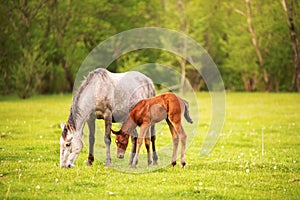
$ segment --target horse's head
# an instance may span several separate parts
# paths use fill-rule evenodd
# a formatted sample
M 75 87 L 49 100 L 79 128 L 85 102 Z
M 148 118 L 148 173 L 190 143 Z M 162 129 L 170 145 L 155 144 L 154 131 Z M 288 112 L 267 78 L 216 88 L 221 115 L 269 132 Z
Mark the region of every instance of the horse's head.
M 70 167 L 72 166 L 67 166 L 67 161 L 69 156 L 72 151 L 72 147 L 73 131 L 72 127 L 67 123 L 65 126 L 62 122 L 60 125 L 62 130 L 62 134 L 60 140 L 60 166 L 63 167 Z
M 116 137 L 116 142 L 115 140 L 117 147 L 117 157 L 120 158 L 124 158 L 125 152 L 128 145 L 129 135 L 130 134 L 127 134 L 121 130 L 117 131 L 111 130 L 114 135 L 115 133 Z

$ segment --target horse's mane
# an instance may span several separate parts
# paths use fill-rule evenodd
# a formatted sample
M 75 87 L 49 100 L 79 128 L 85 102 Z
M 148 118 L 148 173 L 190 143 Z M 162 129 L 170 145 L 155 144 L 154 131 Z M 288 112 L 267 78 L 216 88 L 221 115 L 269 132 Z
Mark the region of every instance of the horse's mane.
M 72 107 L 71 105 L 70 114 L 68 119 L 68 123 L 76 130 L 76 126 L 75 124 L 76 118 L 79 114 L 80 117 L 80 112 L 78 112 L 78 108 L 77 106 L 83 92 L 87 87 L 89 84 L 95 77 L 96 76 L 100 74 L 101 76 L 102 77 L 107 75 L 107 73 L 106 69 L 102 68 L 99 68 L 95 70 L 90 72 L 87 76 L 82 82 L 78 88 L 74 97 L 73 98 Z

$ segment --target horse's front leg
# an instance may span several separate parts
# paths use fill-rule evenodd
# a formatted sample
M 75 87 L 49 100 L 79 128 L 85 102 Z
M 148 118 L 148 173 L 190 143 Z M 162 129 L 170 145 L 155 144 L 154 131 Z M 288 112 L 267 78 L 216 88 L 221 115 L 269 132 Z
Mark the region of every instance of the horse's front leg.
M 111 129 L 112 121 L 112 117 L 111 113 L 106 115 L 104 121 L 105 119 L 105 131 L 104 140 L 106 147 L 106 162 L 105 166 L 110 166 L 111 162 L 110 150 L 111 138 Z
M 95 135 L 95 119 L 91 117 L 87 122 L 88 123 L 89 131 L 89 152 L 87 166 L 91 166 L 94 160 L 94 151 Z
M 141 146 L 143 142 L 144 137 L 145 138 L 148 128 L 148 126 L 141 126 L 140 131 L 140 133 L 137 140 L 137 150 L 135 155 L 131 166 L 133 167 L 131 168 L 135 168 L 138 161 L 138 158 Z

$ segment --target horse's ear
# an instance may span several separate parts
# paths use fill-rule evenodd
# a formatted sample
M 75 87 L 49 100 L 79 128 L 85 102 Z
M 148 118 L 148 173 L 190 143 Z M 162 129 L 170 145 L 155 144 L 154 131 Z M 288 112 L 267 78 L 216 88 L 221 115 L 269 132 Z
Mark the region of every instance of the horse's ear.
M 116 135 L 120 135 L 120 131 L 115 131 L 111 129 L 111 132 Z
M 72 129 L 69 123 L 67 122 L 65 126 L 66 126 L 67 130 L 71 131 Z
M 63 132 L 65 125 L 65 124 L 61 122 L 60 123 L 60 127 L 62 130 Z

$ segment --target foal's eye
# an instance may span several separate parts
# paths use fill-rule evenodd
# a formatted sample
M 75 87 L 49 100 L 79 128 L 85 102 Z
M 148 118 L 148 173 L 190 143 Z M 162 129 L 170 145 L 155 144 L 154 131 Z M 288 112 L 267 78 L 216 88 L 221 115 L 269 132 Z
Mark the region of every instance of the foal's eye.
M 66 147 L 70 147 L 71 145 L 71 143 L 67 143 L 66 146 Z

